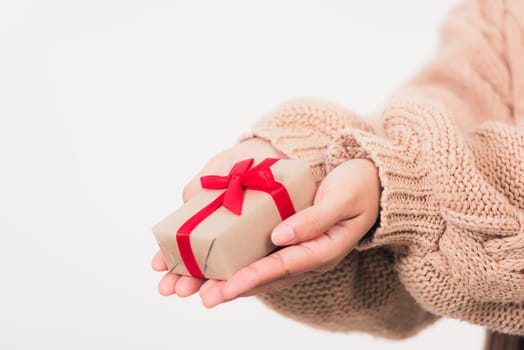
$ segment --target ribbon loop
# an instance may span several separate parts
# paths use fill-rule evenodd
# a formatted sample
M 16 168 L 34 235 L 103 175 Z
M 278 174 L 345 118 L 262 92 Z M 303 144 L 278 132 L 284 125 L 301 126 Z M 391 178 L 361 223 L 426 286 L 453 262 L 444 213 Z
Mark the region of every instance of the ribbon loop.
M 229 183 L 229 178 L 226 176 L 210 175 L 208 176 L 204 176 L 200 178 L 202 188 L 211 189 L 218 189 L 227 188 L 227 187 Z
M 248 189 L 267 190 L 274 188 L 277 184 L 269 167 L 278 159 L 268 158 L 253 168 L 249 169 L 253 163 L 254 159 L 246 159 L 235 164 L 227 176 L 208 175 L 200 177 L 202 188 L 208 189 L 226 189 L 224 196 L 223 205 L 232 212 L 237 215 L 241 215 L 241 210 L 244 196 L 243 192 Z

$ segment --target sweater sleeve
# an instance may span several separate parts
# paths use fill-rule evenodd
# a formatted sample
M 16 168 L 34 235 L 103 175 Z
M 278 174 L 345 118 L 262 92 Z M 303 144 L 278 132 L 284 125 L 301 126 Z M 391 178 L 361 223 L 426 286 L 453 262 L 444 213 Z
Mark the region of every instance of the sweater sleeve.
M 443 25 L 441 53 L 417 76 L 400 89 L 383 112 L 384 138 L 368 132 L 352 129 L 343 130 L 336 136 L 329 150 L 332 162 L 336 164 L 364 153 L 377 164 L 382 187 L 380 221 L 377 229 L 371 232 L 360 242 L 358 249 L 364 250 L 387 246 L 396 248 L 395 264 L 401 283 L 415 300 L 427 310 L 437 315 L 458 318 L 505 333 L 524 334 L 524 130 L 523 126 L 524 76 L 524 1 L 482 1 L 478 0 L 465 3 L 453 11 Z
M 312 165 L 321 167 L 318 179 L 335 166 L 349 159 L 363 157 L 371 159 L 378 167 L 382 188 L 379 221 L 337 268 L 287 289 L 262 296 L 262 300 L 280 312 L 306 323 L 332 330 L 358 330 L 388 337 L 403 337 L 411 335 L 440 316 L 457 318 L 505 333 L 524 335 L 524 26 L 524 1 L 492 1 L 470 0 L 454 9 L 444 22 L 440 52 L 416 77 L 399 89 L 383 111 L 383 135 L 378 135 L 368 126 L 352 122 L 348 125 L 337 124 L 340 129 L 319 136 L 317 123 L 334 125 L 311 114 L 291 113 L 275 113 L 262 120 L 251 135 L 264 138 L 288 155 L 313 160 Z

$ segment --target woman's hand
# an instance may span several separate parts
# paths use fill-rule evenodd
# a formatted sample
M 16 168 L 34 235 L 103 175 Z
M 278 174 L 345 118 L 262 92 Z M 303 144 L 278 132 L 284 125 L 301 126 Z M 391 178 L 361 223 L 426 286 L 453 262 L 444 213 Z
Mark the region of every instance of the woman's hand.
M 312 206 L 296 213 L 279 224 L 272 232 L 272 243 L 285 247 L 236 272 L 228 281 L 207 280 L 167 273 L 158 284 L 161 295 L 176 294 L 180 296 L 188 296 L 199 291 L 203 304 L 209 308 L 241 296 L 247 296 L 271 291 L 287 287 L 314 275 L 331 270 L 350 252 L 355 245 L 376 222 L 379 210 L 380 184 L 377 168 L 369 159 L 352 159 L 340 165 L 329 173 L 319 187 Z M 197 177 L 210 173 L 226 173 L 235 162 L 242 159 L 259 155 L 263 157 L 269 156 L 284 157 L 263 140 L 249 140 L 238 145 L 214 158 Z M 160 252 L 153 258 L 153 268 L 158 271 L 168 270 L 164 259 Z M 198 183 L 193 179 L 184 192 L 185 201 L 190 198 L 199 191 Z
M 261 139 L 254 138 L 237 144 L 229 149 L 218 154 L 211 159 L 204 167 L 185 187 L 183 193 L 183 201 L 186 202 L 194 196 L 201 190 L 200 179 L 201 176 L 213 174 L 227 174 L 235 163 L 246 158 L 258 158 L 263 159 L 269 157 L 284 159 L 288 157 L 278 151 L 268 142 Z M 187 276 L 183 276 L 172 273 L 166 273 L 159 283 L 159 291 L 161 295 L 168 296 L 174 294 L 184 297 L 191 295 L 197 292 L 206 280 Z M 152 263 L 153 269 L 160 272 L 167 271 L 167 266 L 164 258 L 159 250 L 154 257 Z

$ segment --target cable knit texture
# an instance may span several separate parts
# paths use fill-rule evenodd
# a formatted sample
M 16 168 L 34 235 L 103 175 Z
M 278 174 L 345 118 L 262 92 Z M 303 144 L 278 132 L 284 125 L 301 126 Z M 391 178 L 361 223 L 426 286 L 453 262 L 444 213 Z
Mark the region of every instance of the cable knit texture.
M 318 183 L 334 167 L 351 158 L 369 158 L 378 166 L 382 189 L 379 218 L 376 225 L 335 269 L 282 290 L 260 296 L 263 302 L 283 314 L 313 326 L 335 331 L 362 331 L 389 338 L 402 338 L 412 335 L 442 316 L 460 319 L 506 333 L 524 335 L 524 0 L 478 0 L 466 2 L 451 11 L 443 25 L 441 47 L 437 56 L 414 78 L 397 91 L 382 112 L 382 135 L 376 134 L 373 127 L 350 111 L 334 104 L 313 99 L 301 99 L 290 101 L 278 107 L 261 120 L 252 131 L 242 138 L 258 137 L 267 140 L 289 157 L 309 160 Z

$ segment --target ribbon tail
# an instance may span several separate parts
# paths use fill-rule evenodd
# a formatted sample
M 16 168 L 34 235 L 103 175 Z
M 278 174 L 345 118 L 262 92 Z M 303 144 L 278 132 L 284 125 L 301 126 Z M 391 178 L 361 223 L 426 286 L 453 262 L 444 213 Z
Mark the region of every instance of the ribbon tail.
M 282 184 L 277 182 L 277 187 L 272 190 L 273 191 L 268 192 L 272 197 L 282 219 L 284 220 L 292 215 L 296 212 L 290 196 L 286 188 Z
M 222 205 L 226 193 L 224 192 L 214 200 L 190 218 L 178 229 L 176 236 L 177 243 L 180 254 L 186 268 L 193 277 L 202 278 L 206 278 L 202 272 L 194 255 L 190 240 L 190 236 L 192 232 L 201 222 Z
M 244 194 L 241 186 L 240 179 L 234 178 L 230 184 L 229 188 L 226 190 L 223 204 L 226 208 L 232 212 L 237 215 L 241 215 L 243 199 Z

